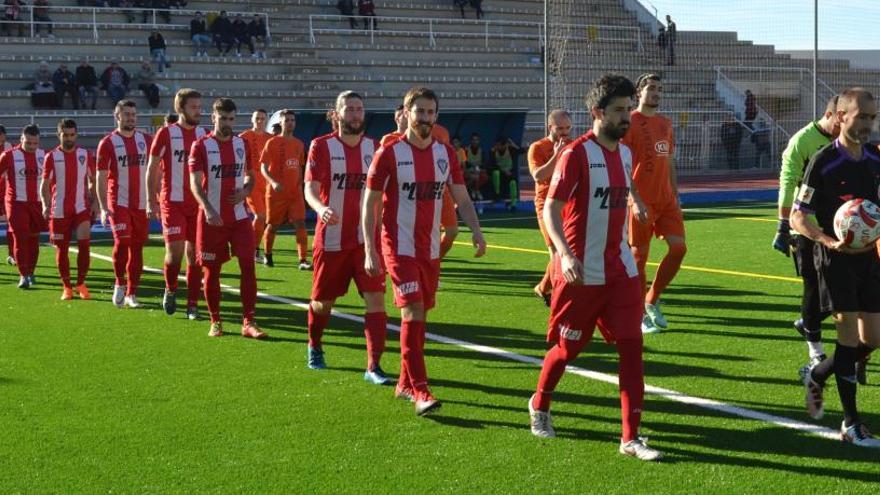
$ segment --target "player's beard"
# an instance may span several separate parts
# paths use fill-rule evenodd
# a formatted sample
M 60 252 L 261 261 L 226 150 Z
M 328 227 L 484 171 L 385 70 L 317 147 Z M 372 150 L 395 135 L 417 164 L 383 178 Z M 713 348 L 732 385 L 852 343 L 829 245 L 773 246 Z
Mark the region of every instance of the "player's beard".
M 417 135 L 422 139 L 427 139 L 431 136 L 431 132 L 434 124 L 426 123 L 418 123 L 415 128 Z
M 188 115 L 184 114 L 183 115 L 183 119 L 185 123 L 189 126 L 194 127 L 198 126 L 200 123 L 200 117 L 196 116 L 197 117 L 192 117 Z
M 340 121 L 341 126 L 343 134 L 348 135 L 361 135 L 364 131 L 364 121 L 356 121 L 350 122 Z
M 221 126 L 215 130 L 215 135 L 216 133 L 219 137 L 226 138 L 230 137 L 232 134 L 232 128 L 229 126 Z
M 124 124 L 120 126 L 120 129 L 125 132 L 132 132 L 135 130 L 135 126 L 128 125 L 124 125 Z
M 863 145 L 867 143 L 870 136 L 871 129 L 864 129 L 857 131 L 849 130 L 846 132 L 848 139 L 854 143 L 858 144 Z
M 74 141 L 65 141 L 63 140 L 61 144 L 62 144 L 62 148 L 64 151 L 68 151 L 72 150 L 75 146 L 76 142 Z
M 616 140 L 620 140 L 625 136 L 629 129 L 629 123 L 623 123 L 615 125 L 609 123 L 602 127 L 601 129 L 606 136 L 611 139 Z

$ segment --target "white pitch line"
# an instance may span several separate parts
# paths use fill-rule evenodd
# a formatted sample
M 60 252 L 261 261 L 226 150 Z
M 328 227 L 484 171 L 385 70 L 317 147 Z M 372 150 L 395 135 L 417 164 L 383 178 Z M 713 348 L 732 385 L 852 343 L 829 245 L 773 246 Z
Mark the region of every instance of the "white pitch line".
M 826 427 L 749 409 L 714 400 L 691 396 L 672 390 L 645 384 L 645 393 L 659 396 L 673 401 L 772 424 L 777 426 L 811 434 L 822 438 L 839 441 L 839 432 Z M 426 338 L 435 342 L 452 345 L 483 354 L 488 354 L 523 363 L 542 366 L 544 360 L 494 347 L 477 344 L 437 334 L 426 332 Z M 567 372 L 590 379 L 618 386 L 618 380 L 616 376 L 570 365 L 566 367 Z M 257 296 L 264 299 L 308 310 L 309 303 L 258 291 Z M 332 313 L 335 317 L 358 323 L 364 323 L 363 317 L 340 312 L 333 309 Z M 111 257 L 91 252 L 91 257 L 112 263 Z M 221 288 L 228 292 L 239 293 L 238 289 L 222 283 Z M 144 266 L 144 270 L 152 273 L 163 274 L 161 269 Z M 389 323 L 386 328 L 399 333 L 400 326 Z M 180 280 L 185 280 L 185 276 L 180 276 Z M 75 248 L 70 249 L 76 253 Z

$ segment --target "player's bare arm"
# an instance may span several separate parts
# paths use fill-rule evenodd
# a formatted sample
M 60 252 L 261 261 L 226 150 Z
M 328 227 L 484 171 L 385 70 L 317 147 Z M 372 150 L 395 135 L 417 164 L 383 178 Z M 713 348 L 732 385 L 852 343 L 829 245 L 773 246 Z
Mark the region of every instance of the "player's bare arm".
M 798 208 L 791 211 L 790 219 L 792 228 L 800 234 L 805 236 L 811 240 L 821 244 L 829 249 L 835 250 L 847 254 L 859 254 L 871 251 L 876 250 L 876 240 L 875 242 L 861 248 L 855 248 L 847 247 L 843 241 L 834 238 L 824 233 L 818 225 L 814 216 L 806 213 Z
M 151 155 L 148 162 L 146 174 L 147 180 L 145 185 L 146 189 L 146 195 L 147 199 L 146 210 L 147 216 L 151 218 L 158 218 L 159 211 L 158 196 L 158 192 L 160 188 L 160 163 L 161 159 L 159 156 Z
M 566 139 L 560 139 L 554 143 L 554 153 L 547 162 L 535 169 L 532 174 L 535 181 L 543 182 L 550 180 L 555 170 L 556 163 L 560 155 L 562 150 L 570 141 Z
M 40 187 L 40 197 L 42 205 L 42 215 L 47 221 L 50 217 L 51 201 L 51 191 L 50 187 L 49 179 L 45 178 L 41 178 Z
M 204 174 L 200 171 L 192 171 L 190 174 L 190 187 L 194 197 L 205 213 L 206 219 L 209 225 L 218 226 L 224 225 L 218 212 L 214 210 L 207 198 L 202 184 L 204 179 Z
M 100 210 L 100 221 L 103 226 L 107 226 L 109 218 L 111 215 L 106 202 L 107 200 L 108 170 L 97 170 L 96 177 L 97 200 Z
M 645 205 L 638 192 L 635 184 L 630 176 L 630 198 L 632 202 L 632 211 L 636 218 L 641 224 L 645 224 L 648 219 L 647 207 Z
M 339 223 L 339 217 L 338 213 L 328 206 L 324 204 L 320 199 L 320 183 L 316 181 L 308 181 L 305 185 L 305 198 L 310 207 L 317 213 L 322 222 L 328 225 L 335 225 Z
M 378 221 L 381 217 L 383 208 L 382 203 L 383 192 L 377 190 L 367 189 L 364 196 L 361 214 L 361 222 L 364 241 L 365 257 L 365 270 L 369 276 L 376 276 L 382 273 L 379 257 L 378 247 L 375 243 L 375 234 Z
M 252 171 L 246 171 L 243 182 L 243 186 L 241 189 L 237 189 L 234 193 L 227 197 L 227 202 L 234 205 L 245 201 L 252 191 L 254 186 Z
M 458 211 L 462 219 L 472 232 L 472 241 L 476 251 L 474 257 L 480 257 L 484 255 L 486 250 L 486 243 L 480 227 L 478 217 L 465 186 L 461 184 L 451 184 L 450 191 L 456 204 L 458 205 Z
M 271 174 L 267 163 L 262 163 L 260 167 L 261 172 L 264 177 L 274 192 L 281 192 L 283 188 L 281 182 L 275 179 Z
M 560 255 L 561 268 L 564 279 L 567 283 L 575 285 L 583 285 L 583 280 L 582 276 L 583 268 L 581 261 L 576 257 L 565 239 L 561 213 L 566 203 L 552 198 L 548 198 L 545 204 L 543 214 L 546 228 L 556 250 Z

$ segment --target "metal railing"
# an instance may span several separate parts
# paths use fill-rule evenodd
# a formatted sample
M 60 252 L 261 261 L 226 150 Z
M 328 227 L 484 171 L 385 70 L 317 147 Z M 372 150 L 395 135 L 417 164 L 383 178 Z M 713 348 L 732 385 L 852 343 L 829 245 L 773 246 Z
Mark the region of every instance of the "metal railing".
M 197 12 L 205 13 L 218 11 L 206 11 L 170 8 L 166 9 L 144 8 L 107 7 L 63 6 L 43 6 L 21 5 L 22 12 L 27 11 L 27 19 L 17 20 L 6 20 L 0 19 L 0 25 L 20 26 L 24 25 L 28 26 L 31 38 L 35 36 L 37 26 L 60 25 L 70 27 L 85 27 L 91 29 L 94 39 L 99 39 L 99 26 L 111 29 L 128 28 L 133 26 L 140 27 L 172 27 L 176 29 L 189 29 L 189 23 L 184 24 L 162 23 L 158 22 L 159 17 L 174 14 L 184 14 L 192 16 Z M 53 18 L 49 21 L 40 21 L 35 18 L 33 10 L 45 9 L 51 12 L 86 14 L 91 16 L 91 21 L 71 21 Z M 145 12 L 149 15 L 151 21 L 146 23 L 122 22 L 98 22 L 98 14 L 126 14 L 143 16 Z M 266 37 L 270 38 L 269 17 L 268 13 L 236 11 L 226 11 L 230 17 L 240 14 L 249 17 L 256 15 L 264 17 L 266 31 Z
M 317 34 L 369 34 L 371 46 L 375 44 L 376 24 L 382 25 L 380 34 L 401 35 L 427 38 L 428 46 L 436 47 L 438 38 L 481 38 L 488 49 L 491 39 L 502 39 L 534 41 L 539 49 L 543 47 L 544 39 L 544 25 L 539 22 L 458 19 L 442 19 L 407 17 L 397 17 L 329 15 L 316 15 L 309 15 L 309 37 L 312 45 L 317 44 Z M 573 39 L 592 41 L 636 41 L 640 53 L 645 49 L 638 27 L 592 24 L 568 24 L 568 28 L 582 30 L 584 36 L 577 36 Z M 325 21 L 347 22 L 351 20 L 369 22 L 369 28 L 363 29 L 318 26 L 318 22 Z M 424 29 L 387 29 L 388 24 L 411 24 L 422 26 Z M 457 30 L 444 29 L 457 26 Z M 466 27 L 479 28 L 468 31 Z

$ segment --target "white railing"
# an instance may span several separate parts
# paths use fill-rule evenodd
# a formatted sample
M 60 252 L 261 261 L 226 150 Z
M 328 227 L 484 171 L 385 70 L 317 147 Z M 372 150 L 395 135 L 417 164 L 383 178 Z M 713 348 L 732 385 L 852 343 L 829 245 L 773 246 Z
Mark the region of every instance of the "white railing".
M 99 39 L 99 27 L 111 29 L 118 29 L 134 27 L 171 27 L 177 29 L 189 29 L 189 24 L 158 23 L 158 18 L 166 14 L 185 14 L 193 17 L 196 12 L 220 12 L 215 10 L 207 11 L 170 8 L 166 9 L 144 8 L 60 6 L 36 6 L 22 5 L 22 20 L 14 21 L 0 20 L 0 25 L 19 26 L 23 24 L 28 26 L 31 38 L 35 36 L 37 26 L 59 25 L 67 27 L 85 27 L 91 29 L 94 39 Z M 50 12 L 58 12 L 90 15 L 91 19 L 87 21 L 72 21 L 51 17 L 51 21 L 39 21 L 34 18 L 34 9 L 46 9 Z M 150 17 L 150 22 L 145 23 L 111 22 L 98 22 L 98 14 L 129 14 L 142 16 L 145 11 Z M 249 17 L 258 15 L 264 18 L 267 38 L 270 36 L 269 17 L 268 13 L 236 11 L 226 11 L 230 17 L 240 14 Z
M 539 48 L 543 48 L 543 23 L 535 22 L 458 19 L 441 19 L 406 17 L 369 17 L 337 15 L 309 15 L 309 35 L 311 44 L 317 44 L 317 34 L 369 34 L 371 46 L 375 44 L 376 29 L 356 29 L 341 27 L 325 27 L 322 23 L 333 21 L 341 24 L 348 23 L 350 19 L 369 21 L 372 28 L 376 24 L 381 26 L 380 34 L 402 35 L 426 38 L 429 46 L 436 47 L 438 38 L 481 38 L 488 49 L 491 39 L 527 40 L 536 42 Z M 591 24 L 569 24 L 561 27 L 582 30 L 584 36 L 575 36 L 575 40 L 600 41 L 615 41 L 636 42 L 640 53 L 644 50 L 639 28 L 628 26 L 597 25 Z M 414 24 L 423 29 L 389 29 L 387 24 Z M 468 31 L 466 27 L 477 28 Z

